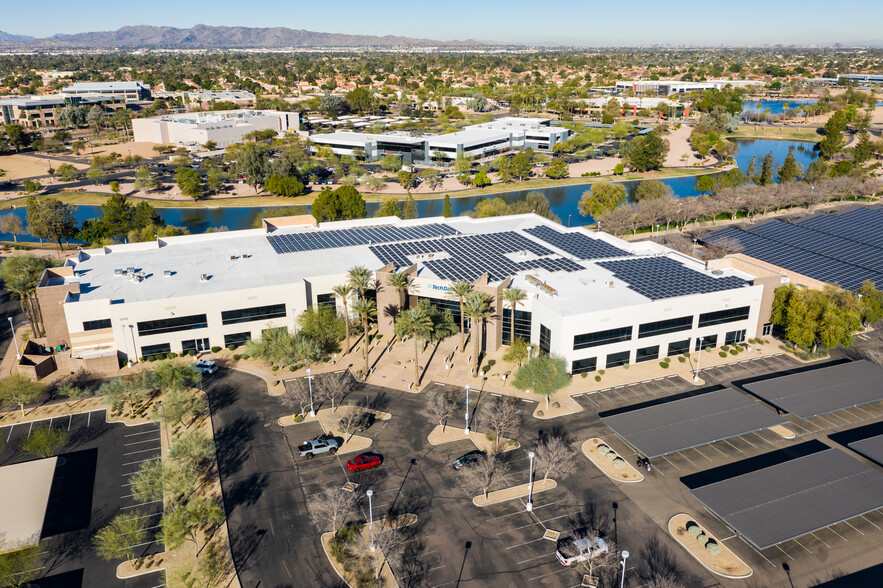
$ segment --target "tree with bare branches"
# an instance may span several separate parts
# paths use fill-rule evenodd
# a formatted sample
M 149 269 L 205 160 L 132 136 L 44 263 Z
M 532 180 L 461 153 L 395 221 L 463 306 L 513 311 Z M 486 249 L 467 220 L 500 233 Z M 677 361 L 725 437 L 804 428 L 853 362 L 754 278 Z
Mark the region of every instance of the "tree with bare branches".
M 339 399 L 346 397 L 352 389 L 354 384 L 348 373 L 345 372 L 341 374 L 333 373 L 323 374 L 320 378 L 316 378 L 314 382 L 314 393 L 317 392 L 319 397 L 322 401 L 326 400 L 330 400 L 332 410 L 335 411 L 335 402 Z
M 623 205 L 605 213 L 597 219 L 603 231 L 613 235 L 617 235 L 629 228 L 632 215 L 632 208 L 628 205 Z
M 497 396 L 483 404 L 480 412 L 481 424 L 494 434 L 496 449 L 500 449 L 504 433 L 508 433 L 513 436 L 521 424 L 521 416 L 518 412 L 519 408 L 519 401 L 509 396 Z
M 597 585 L 606 576 L 615 574 L 619 565 L 620 557 L 620 553 L 617 547 L 610 540 L 606 540 L 608 549 L 580 562 L 579 567 L 584 574 L 595 580 Z M 598 535 L 598 531 L 593 529 L 588 529 L 584 533 L 574 536 L 574 540 L 587 539 L 593 542 Z
M 284 393 L 281 398 L 281 402 L 286 408 L 298 410 L 298 414 L 303 415 L 307 413 L 310 403 L 309 383 L 306 378 L 298 378 L 298 379 L 286 381 L 284 387 Z
M 444 428 L 447 422 L 456 412 L 458 405 L 458 398 L 454 391 L 446 390 L 443 392 L 437 393 L 430 397 L 427 402 L 420 410 L 420 414 L 432 421 L 437 423 Z
M 481 457 L 475 462 L 462 470 L 461 479 L 467 490 L 471 492 L 480 492 L 487 498 L 490 488 L 497 484 L 508 472 L 510 468 L 508 462 L 497 453 L 492 453 Z
M 357 499 L 355 494 L 336 487 L 328 488 L 321 492 L 310 495 L 307 500 L 307 508 L 316 522 L 324 531 L 335 532 L 350 520 L 357 512 L 356 505 Z
M 399 561 L 405 546 L 404 536 L 400 529 L 393 527 L 385 522 L 374 521 L 373 548 L 372 550 L 371 534 L 367 525 L 358 538 L 353 548 L 354 553 L 361 561 L 370 564 L 374 579 L 380 579 L 384 563 L 395 566 Z
M 562 435 L 545 435 L 536 447 L 536 472 L 543 475 L 543 479 L 547 480 L 550 476 L 561 479 L 571 474 L 576 467 L 575 453 Z
M 722 237 L 713 241 L 705 242 L 705 247 L 712 259 L 718 259 L 742 251 L 741 243 L 735 239 L 727 237 Z

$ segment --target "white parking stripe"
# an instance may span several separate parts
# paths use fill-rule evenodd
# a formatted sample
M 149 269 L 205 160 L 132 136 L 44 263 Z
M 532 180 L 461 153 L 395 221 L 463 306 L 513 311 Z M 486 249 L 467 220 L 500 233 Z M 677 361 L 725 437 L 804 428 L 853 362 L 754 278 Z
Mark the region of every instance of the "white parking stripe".
M 125 510 L 134 508 L 138 508 L 152 504 L 161 503 L 164 501 L 160 500 L 154 500 L 156 501 L 152 501 L 135 505 L 120 508 L 122 509 L 120 510 Z
M 123 454 L 123 456 L 128 456 L 146 452 L 150 452 L 157 451 L 161 449 L 160 447 L 154 447 L 152 448 L 144 449 L 126 453 Z
M 134 465 L 145 462 L 146 461 L 153 461 L 159 459 L 161 459 L 161 455 L 156 457 L 150 458 L 138 461 L 126 463 L 122 464 L 123 466 Z M 129 476 L 135 473 L 134 472 L 127 474 L 123 474 L 123 476 Z
M 158 427 L 154 429 L 149 431 L 140 432 L 136 433 L 126 434 L 125 437 L 131 437 L 136 436 L 153 433 L 159 432 L 159 428 Z M 152 423 L 148 423 L 146 424 L 151 424 L 152 426 Z M 139 426 L 144 426 L 142 425 L 136 425 Z
M 127 446 L 135 445 L 140 444 L 160 441 L 160 437 L 155 439 L 151 439 L 147 440 L 137 441 L 130 443 L 124 444 L 124 447 Z

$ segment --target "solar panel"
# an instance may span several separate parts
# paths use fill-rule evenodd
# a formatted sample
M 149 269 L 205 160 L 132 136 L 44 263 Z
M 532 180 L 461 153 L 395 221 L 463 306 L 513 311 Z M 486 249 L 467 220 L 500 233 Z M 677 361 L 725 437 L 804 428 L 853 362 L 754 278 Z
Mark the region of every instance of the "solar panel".
M 848 444 L 849 447 L 860 454 L 876 462 L 883 466 L 883 434 L 853 442 Z
M 526 232 L 559 249 L 582 260 L 625 256 L 631 254 L 600 239 L 593 238 L 581 233 L 562 233 L 544 225 L 538 225 L 524 230 Z
M 267 236 L 268 241 L 277 253 L 304 251 L 309 251 L 396 241 L 402 241 L 424 237 L 438 237 L 444 235 L 456 235 L 460 232 L 446 224 L 438 223 L 434 223 L 413 227 L 357 227 L 346 229 L 321 229 L 309 232 L 302 232 Z
M 613 272 L 615 276 L 627 283 L 629 288 L 652 300 L 656 300 L 702 293 L 710 293 L 739 288 L 749 283 L 735 276 L 716 278 L 688 268 L 668 257 L 653 257 L 597 262 L 597 265 Z

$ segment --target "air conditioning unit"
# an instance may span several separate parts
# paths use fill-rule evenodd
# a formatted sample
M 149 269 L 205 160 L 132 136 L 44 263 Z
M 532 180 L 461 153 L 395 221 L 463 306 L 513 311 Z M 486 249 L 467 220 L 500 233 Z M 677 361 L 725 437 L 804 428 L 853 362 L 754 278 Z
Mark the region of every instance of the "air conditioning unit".
M 207 282 L 209 279 L 209 275 L 207 274 L 202 274 L 200 278 L 200 281 L 203 282 Z

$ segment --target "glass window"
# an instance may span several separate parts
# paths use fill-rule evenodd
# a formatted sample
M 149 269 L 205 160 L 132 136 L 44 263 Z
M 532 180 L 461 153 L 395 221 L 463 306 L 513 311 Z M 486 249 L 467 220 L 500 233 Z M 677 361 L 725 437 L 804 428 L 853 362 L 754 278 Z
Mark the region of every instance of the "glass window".
M 653 360 L 658 358 L 659 354 L 659 345 L 643 348 L 638 349 L 636 353 L 636 363 L 648 361 Z
M 226 311 L 222 311 L 222 324 L 226 325 L 278 318 L 282 318 L 286 316 L 285 304 L 276 304 L 267 306 L 255 307 Z
M 693 316 L 686 316 L 677 318 L 642 324 L 639 327 L 639 333 L 638 338 L 642 338 L 671 333 L 692 329 Z
M 630 355 L 630 351 L 624 351 L 622 352 L 608 354 L 606 360 L 606 368 L 610 368 L 624 365 L 629 363 Z
M 744 329 L 742 330 L 734 331 L 726 333 L 725 338 L 725 345 L 729 345 L 737 343 L 741 343 L 745 341 L 746 330 Z
M 716 347 L 717 343 L 717 335 L 707 335 L 701 338 L 701 340 L 701 349 L 708 349 Z M 699 352 L 700 348 L 700 339 L 697 338 L 694 350 Z
M 137 325 L 139 335 L 141 336 L 174 332 L 178 331 L 205 328 L 207 327 L 207 318 L 205 314 L 195 315 L 148 321 L 138 322 Z
M 531 330 L 532 313 L 528 311 L 521 311 L 516 309 L 515 314 L 515 337 L 530 342 Z M 511 343 L 511 321 L 512 309 L 503 309 L 503 323 L 502 342 L 505 346 Z
M 111 319 L 98 319 L 100 320 L 86 321 L 83 322 L 83 330 L 87 331 L 103 329 L 111 328 Z
M 690 338 L 682 341 L 674 342 L 668 344 L 667 357 L 671 357 L 685 353 L 688 353 L 690 348 Z
M 571 373 L 574 375 L 576 374 L 595 371 L 597 366 L 597 358 L 586 358 L 588 359 L 574 360 L 572 363 Z
M 725 323 L 738 321 L 747 319 L 749 317 L 750 307 L 746 306 L 737 308 L 718 311 L 700 314 L 698 327 L 712 326 Z
M 238 333 L 228 334 L 224 336 L 224 343 L 225 347 L 232 344 L 238 346 L 242 345 L 246 342 L 251 339 L 251 332 L 242 332 Z
M 459 329 L 460 321 L 460 307 L 459 300 L 451 300 L 426 297 L 418 297 L 418 301 L 425 299 L 427 300 L 442 313 L 448 309 L 451 313 L 453 318 Z M 518 325 L 516 321 L 516 331 L 518 327 Z M 505 320 L 505 312 L 504 314 L 504 322 Z
M 141 351 L 141 357 L 150 357 L 156 355 L 167 354 L 171 352 L 171 348 L 169 343 L 164 343 L 160 344 L 156 344 L 152 345 L 142 346 Z
M 317 297 L 317 306 L 320 308 L 328 306 L 336 310 L 336 302 L 334 294 L 318 294 Z
M 548 328 L 541 324 L 540 327 L 540 351 L 547 354 L 550 353 L 551 337 L 551 332 Z
M 772 323 L 766 323 L 763 325 L 762 332 L 762 336 L 770 336 L 772 332 Z
M 574 350 L 631 340 L 633 327 L 629 326 L 620 328 L 583 334 L 574 336 Z

